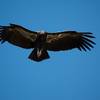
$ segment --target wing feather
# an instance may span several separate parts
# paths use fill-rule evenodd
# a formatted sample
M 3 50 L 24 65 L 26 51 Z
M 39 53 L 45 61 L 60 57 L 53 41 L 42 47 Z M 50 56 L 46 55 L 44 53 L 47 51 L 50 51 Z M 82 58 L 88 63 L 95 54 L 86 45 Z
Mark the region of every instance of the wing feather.
M 70 31 L 66 31 L 64 32 L 52 33 L 48 33 L 46 42 L 47 48 L 47 50 L 54 51 L 67 50 L 75 48 L 77 48 L 81 51 L 84 50 L 82 51 L 92 50 L 90 49 L 94 47 L 92 46 L 96 43 L 92 41 L 91 38 L 95 38 L 96 37 L 92 36 L 92 33 L 88 32 L 82 32 Z
M 34 32 L 27 29 L 19 25 L 11 24 L 9 25 L 11 26 L 0 26 L 0 40 L 3 44 L 4 41 L 7 41 L 12 44 L 23 48 L 30 48 L 34 47 L 34 43 L 36 39 L 37 35 L 37 32 Z

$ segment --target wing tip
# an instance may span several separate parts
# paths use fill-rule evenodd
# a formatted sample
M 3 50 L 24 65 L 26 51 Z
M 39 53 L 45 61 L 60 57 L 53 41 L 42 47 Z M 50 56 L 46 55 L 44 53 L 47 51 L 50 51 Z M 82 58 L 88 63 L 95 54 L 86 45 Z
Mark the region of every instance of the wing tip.
M 90 52 L 93 47 L 94 49 L 94 45 L 96 45 L 96 43 L 92 40 L 90 39 L 95 38 L 93 35 L 93 33 L 89 32 L 84 32 L 83 31 L 82 36 L 81 42 L 77 48 L 81 51 L 85 51 L 85 52 L 89 50 Z

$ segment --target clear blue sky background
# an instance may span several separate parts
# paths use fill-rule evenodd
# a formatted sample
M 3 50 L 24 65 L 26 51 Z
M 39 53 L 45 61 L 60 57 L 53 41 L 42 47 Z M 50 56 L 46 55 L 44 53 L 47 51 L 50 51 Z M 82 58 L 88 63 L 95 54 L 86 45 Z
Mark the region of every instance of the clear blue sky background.
M 19 24 L 31 30 L 37 31 L 42 30 L 44 30 L 50 32 L 62 31 L 66 30 L 87 31 L 93 32 L 96 37 L 94 40 L 97 44 L 94 49 L 93 48 L 91 52 L 81 52 L 76 49 L 70 51 L 60 52 L 49 52 L 51 58 L 42 62 L 38 63 L 31 61 L 27 58 L 30 53 L 33 50 L 26 50 L 12 45 L 6 42 L 5 44 L 1 45 L 0 46 L 0 100 L 100 100 L 100 44 L 100 38 L 99 40 L 100 34 L 100 0 L 0 0 L 0 24 L 3 25 L 7 25 L 11 23 Z

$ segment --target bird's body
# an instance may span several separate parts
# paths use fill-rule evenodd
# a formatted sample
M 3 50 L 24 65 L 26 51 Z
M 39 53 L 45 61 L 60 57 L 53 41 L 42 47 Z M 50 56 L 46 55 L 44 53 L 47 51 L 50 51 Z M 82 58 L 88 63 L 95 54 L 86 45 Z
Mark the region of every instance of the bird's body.
M 44 32 L 40 31 L 42 32 L 37 32 L 31 31 L 19 25 L 11 24 L 9 25 L 11 26 L 0 26 L 0 40 L 2 44 L 3 42 L 7 41 L 12 44 L 23 48 L 28 49 L 34 48 L 34 49 L 30 55 L 29 54 L 29 59 L 36 61 L 41 61 L 45 59 L 48 59 L 49 58 L 49 54 L 48 54 L 47 50 L 52 51 L 57 51 L 68 50 L 72 49 L 77 48 L 81 51 L 84 50 L 84 51 L 91 50 L 92 47 L 93 49 L 93 44 L 96 44 L 90 39 L 95 37 L 91 35 L 93 34 L 89 32 L 84 32 L 68 31 L 52 33 Z
M 37 36 L 35 45 L 34 49 L 30 55 L 29 54 L 29 58 L 35 61 L 40 61 L 44 59 L 48 59 L 49 57 L 48 53 L 45 47 L 46 47 L 46 42 L 47 34 L 45 32 L 41 33 L 43 32 L 39 32 L 38 34 L 37 32 Z

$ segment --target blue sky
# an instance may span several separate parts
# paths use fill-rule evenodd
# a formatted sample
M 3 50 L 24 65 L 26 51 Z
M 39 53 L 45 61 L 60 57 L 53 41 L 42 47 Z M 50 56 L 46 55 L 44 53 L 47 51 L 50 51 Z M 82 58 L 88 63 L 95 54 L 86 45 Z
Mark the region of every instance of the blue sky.
M 100 0 L 0 0 L 0 24 L 3 25 L 8 25 L 9 23 L 13 23 L 21 25 L 31 30 L 37 31 L 44 30 L 50 32 L 62 31 L 66 30 L 85 31 L 93 32 L 96 39 L 93 40 L 96 42 L 95 48 L 90 52 L 81 52 L 76 49 L 70 50 L 72 51 L 58 52 L 49 52 L 51 58 L 47 60 L 38 63 L 36 62 L 31 61 L 27 58 L 30 53 L 33 50 L 26 50 L 12 45 L 8 43 L 7 42 L 2 45 L 0 45 L 0 100 L 100 100 L 100 61 L 99 59 L 100 55 L 99 50 L 100 52 L 100 44 L 99 46 L 100 38 L 99 40 L 100 34 Z

